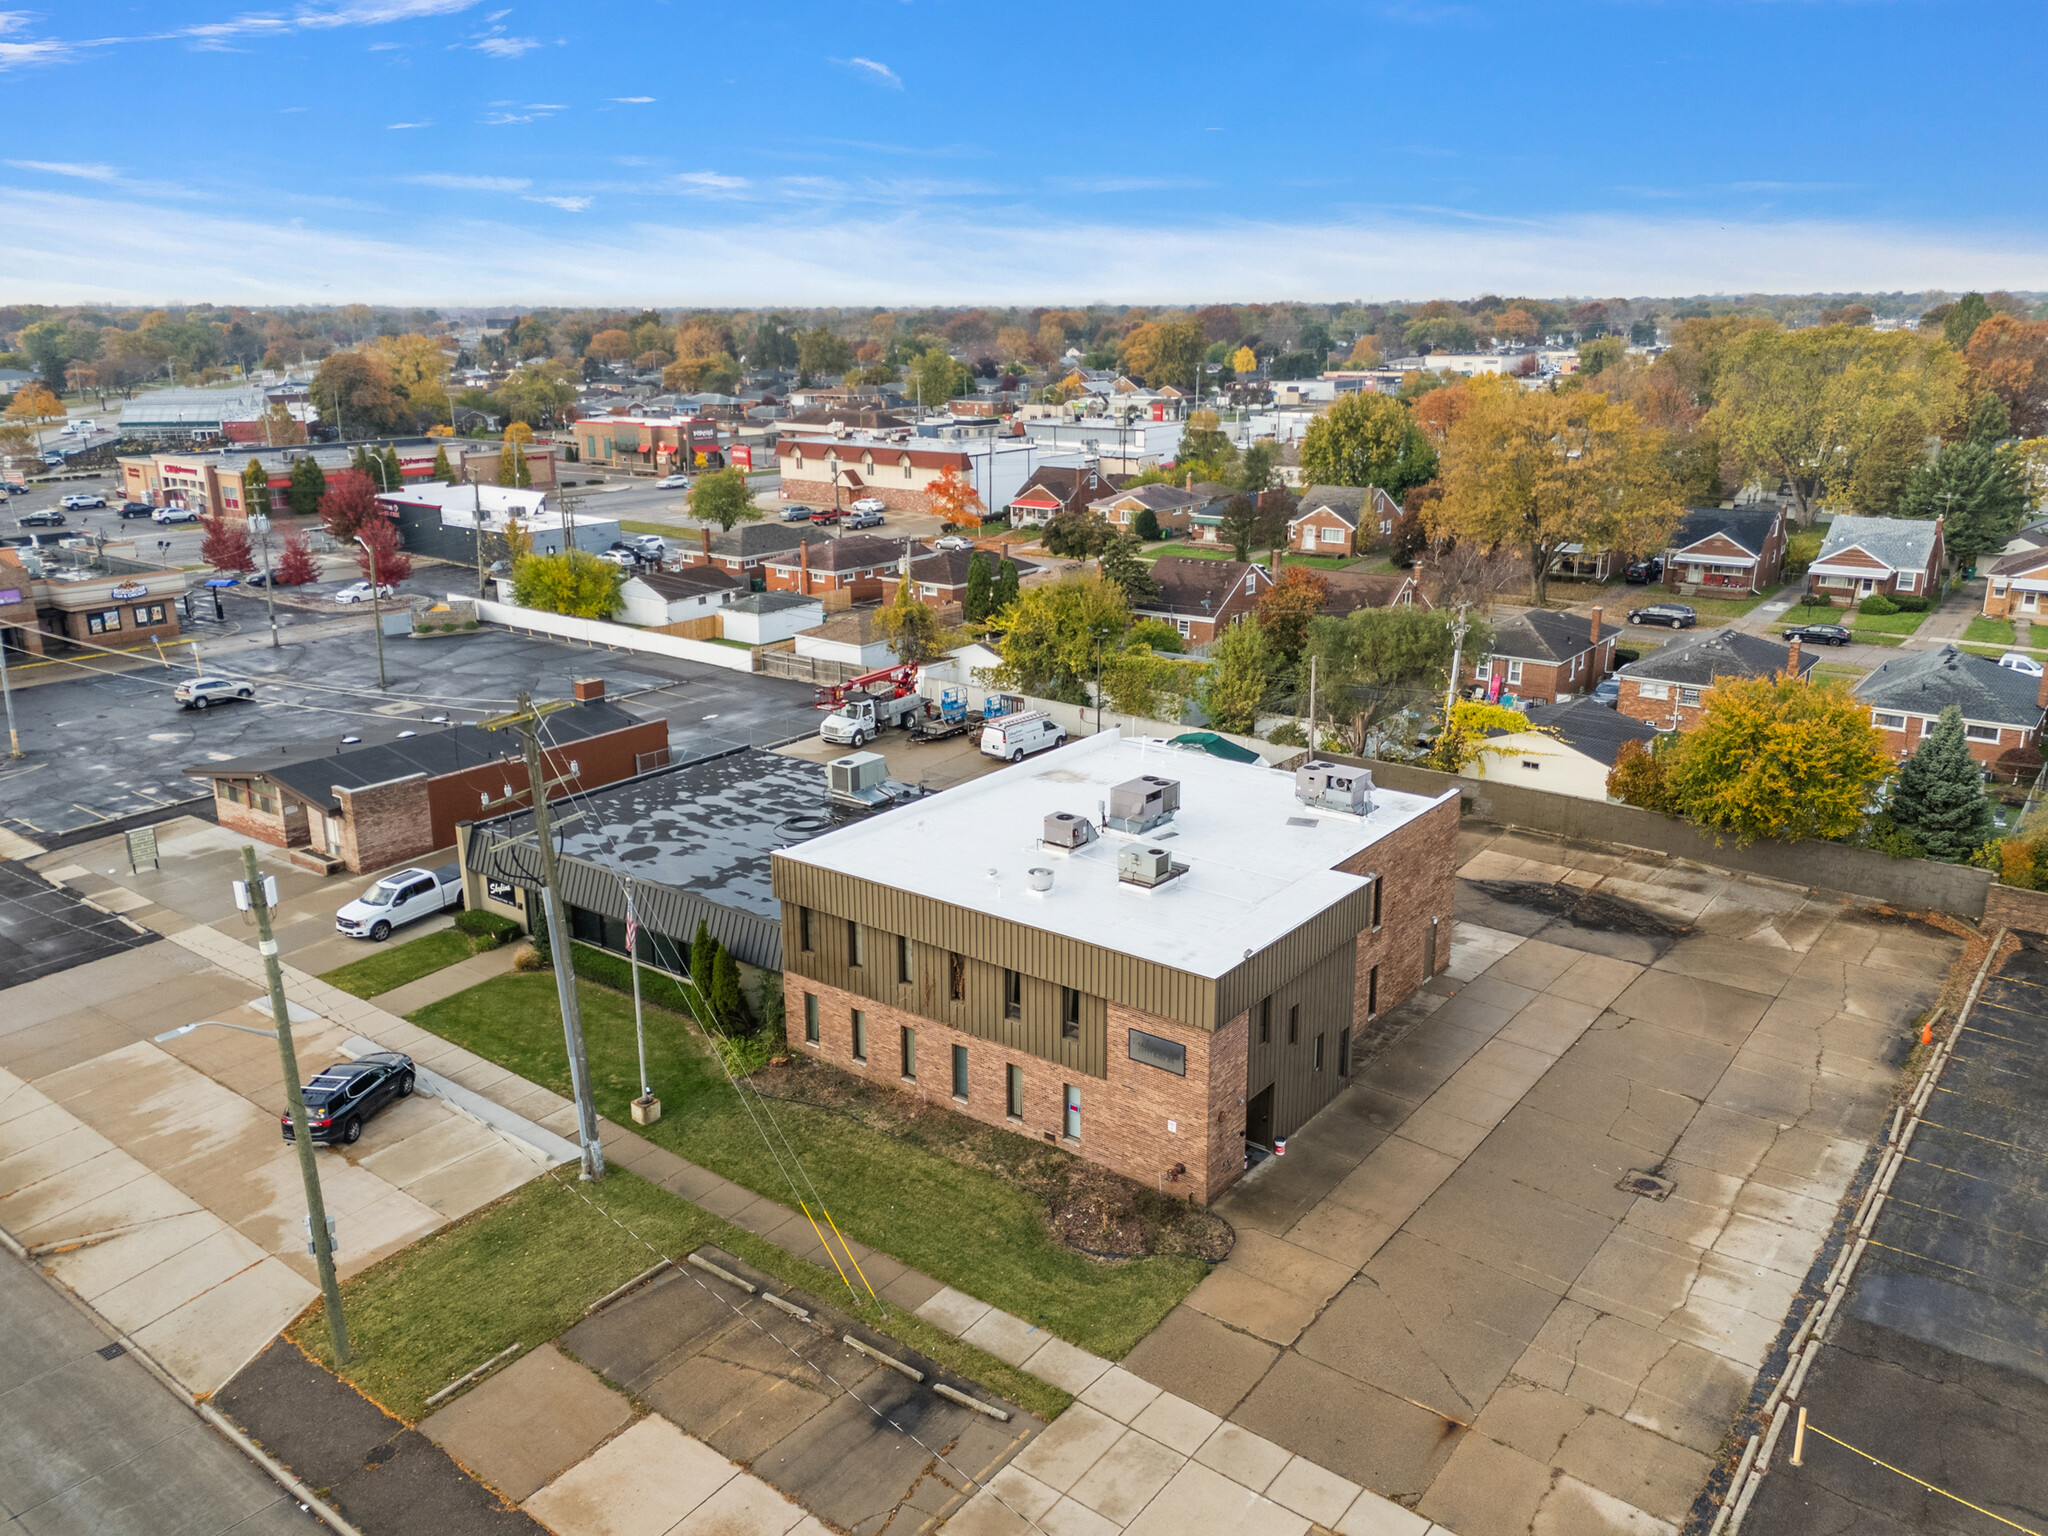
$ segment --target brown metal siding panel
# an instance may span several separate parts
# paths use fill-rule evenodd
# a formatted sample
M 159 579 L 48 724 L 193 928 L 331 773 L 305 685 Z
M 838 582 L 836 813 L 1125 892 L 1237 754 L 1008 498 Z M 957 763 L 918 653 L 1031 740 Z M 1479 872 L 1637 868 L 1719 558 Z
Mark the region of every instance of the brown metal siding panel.
M 1332 1100 L 1348 1081 L 1337 1074 L 1336 1052 L 1341 1030 L 1351 1026 L 1356 962 L 1354 939 L 1272 993 L 1271 1041 L 1262 1044 L 1259 1039 L 1260 998 L 1250 1004 L 1247 1099 L 1270 1085 L 1273 1089 L 1273 1135 L 1289 1136 Z M 1290 1047 L 1287 1038 L 1288 1013 L 1295 1005 L 1300 1007 L 1298 1038 Z M 1324 1063 L 1320 1074 L 1313 1069 L 1314 1038 L 1319 1031 L 1324 1035 Z
M 1219 978 L 1215 985 L 1217 1022 L 1227 1021 L 1324 959 L 1338 946 L 1350 944 L 1370 920 L 1372 892 L 1368 883 Z

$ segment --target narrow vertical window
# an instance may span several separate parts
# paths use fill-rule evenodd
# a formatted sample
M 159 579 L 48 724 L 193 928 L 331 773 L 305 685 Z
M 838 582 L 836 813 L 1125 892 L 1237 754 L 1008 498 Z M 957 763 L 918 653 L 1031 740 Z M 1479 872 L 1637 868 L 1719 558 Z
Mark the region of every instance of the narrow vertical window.
M 1080 1039 L 1081 995 L 1076 988 L 1062 987 L 1062 998 L 1061 1033 L 1063 1039 Z
M 1063 1088 L 1063 1133 L 1069 1140 L 1078 1141 L 1081 1135 L 1080 1099 L 1078 1090 L 1073 1084 L 1065 1084 Z
M 1351 1032 L 1348 1026 L 1339 1032 L 1337 1048 L 1337 1073 L 1340 1078 L 1349 1078 L 1349 1057 Z
M 966 991 L 966 966 L 964 957 L 957 953 L 951 953 L 948 958 L 949 982 L 948 980 L 949 1000 L 953 1002 L 965 1001 Z
M 1371 912 L 1371 927 L 1377 931 L 1382 925 L 1383 915 L 1383 879 L 1375 874 L 1372 883 Z
M 1258 1040 L 1263 1045 L 1271 1042 L 1271 1020 L 1272 1006 L 1271 997 L 1266 997 L 1259 1005 Z
M 1292 1004 L 1289 1008 L 1287 1032 L 1287 1043 L 1291 1046 L 1298 1044 L 1299 1004 Z
M 951 1047 L 952 1093 L 954 1098 L 964 1102 L 969 1098 L 968 1048 L 964 1045 L 957 1044 Z
M 800 907 L 798 911 L 799 945 L 801 951 L 808 953 L 813 951 L 813 938 L 812 911 L 807 907 Z
M 909 1026 L 902 1026 L 899 1031 L 899 1041 L 901 1061 L 901 1076 L 907 1080 L 914 1081 L 916 1077 L 915 1043 L 915 1029 Z
M 899 983 L 908 984 L 913 981 L 913 946 L 907 936 L 897 936 L 897 970 Z
M 1314 1037 L 1312 1043 L 1312 1071 L 1319 1073 L 1323 1070 L 1324 1048 L 1324 1033 L 1319 1031 Z
M 817 995 L 806 992 L 804 996 L 804 1037 L 807 1044 L 816 1045 L 820 1043 L 820 1028 Z
M 1024 1111 L 1024 1082 L 1023 1071 L 1020 1065 L 1010 1064 L 1007 1068 L 1007 1085 L 1006 1108 L 1008 1116 L 1013 1119 L 1022 1120 Z
M 856 920 L 847 919 L 848 962 L 850 966 L 857 967 L 864 965 L 864 940 L 862 927 Z
M 1370 968 L 1368 976 L 1368 987 L 1367 1010 L 1369 1018 L 1376 1016 L 1378 1009 L 1378 1002 L 1377 997 L 1378 989 L 1379 967 L 1375 965 Z
M 1006 969 L 1004 973 L 1004 1017 L 1011 1019 L 1020 1019 L 1022 1010 L 1022 978 L 1018 971 Z
M 867 1046 L 866 1023 L 864 1011 L 855 1009 L 851 1013 L 852 1036 L 852 1057 L 857 1062 L 865 1063 L 867 1059 Z

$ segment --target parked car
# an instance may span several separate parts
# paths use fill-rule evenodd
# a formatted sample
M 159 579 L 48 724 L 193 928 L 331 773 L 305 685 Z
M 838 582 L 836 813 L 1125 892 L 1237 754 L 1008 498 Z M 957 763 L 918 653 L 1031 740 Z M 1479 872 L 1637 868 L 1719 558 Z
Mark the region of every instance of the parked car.
M 310 1141 L 353 1145 L 361 1136 L 364 1123 L 389 1104 L 412 1094 L 417 1070 L 411 1058 L 403 1053 L 378 1051 L 324 1069 L 302 1088 Z M 289 1110 L 280 1116 L 283 1137 L 288 1143 L 296 1139 Z
M 217 701 L 253 699 L 253 687 L 250 683 L 221 677 L 199 677 L 180 684 L 174 689 L 173 698 L 185 708 L 204 710 Z
M 634 553 L 644 559 L 658 562 L 667 559 L 668 549 L 666 542 L 659 535 L 643 534 L 634 537 L 630 542 L 630 547 Z
M 62 511 L 55 508 L 43 508 L 23 515 L 17 519 L 18 525 L 24 527 L 58 527 L 65 525 L 66 519 Z
M 597 553 L 597 558 L 628 570 L 636 568 L 639 563 L 638 558 L 631 549 L 620 547 L 612 547 Z
M 881 526 L 884 522 L 883 513 L 877 510 L 864 510 L 856 508 L 844 521 L 844 526 L 850 530 L 863 529 Z
M 692 483 L 689 476 L 685 474 L 672 474 L 656 481 L 656 487 L 662 489 L 688 489 Z
M 988 722 L 982 732 L 978 748 L 982 754 L 1016 763 L 1029 753 L 1060 745 L 1066 738 L 1066 732 L 1050 718 L 1039 711 L 1031 710 Z
M 1629 612 L 1628 621 L 1632 624 L 1660 624 L 1675 628 L 1695 627 L 1697 623 L 1697 615 L 1694 609 L 1687 605 L 1668 603 L 1662 603 L 1645 606 Z
M 850 510 L 857 513 L 864 513 L 869 512 L 880 513 L 886 510 L 886 503 L 878 498 L 869 497 L 859 499 L 851 503 Z
M 242 575 L 240 579 L 243 584 L 252 588 L 265 588 L 272 584 L 272 574 L 261 570 Z
M 105 497 L 96 493 L 73 493 L 63 496 L 60 505 L 67 510 L 80 510 L 106 507 Z
M 336 931 L 348 936 L 382 943 L 395 928 L 446 909 L 462 906 L 462 879 L 458 864 L 449 864 L 434 870 L 418 867 L 401 870 L 386 876 L 336 912 Z
M 24 495 L 29 494 L 29 487 L 19 482 L 7 481 L 0 481 L 0 493 L 11 495 Z
M 1591 692 L 1590 697 L 1593 701 L 1611 708 L 1618 708 L 1619 688 L 1619 679 L 1611 675 L 1598 682 Z
M 1782 632 L 1781 638 L 1788 643 L 1797 640 L 1803 643 L 1841 646 L 1852 642 L 1853 635 L 1850 629 L 1840 625 L 1823 623 L 1787 626 Z
M 2044 675 L 2044 668 L 2041 662 L 2021 652 L 2007 652 L 2000 658 L 1998 665 L 2002 668 L 2014 671 L 2023 675 L 2037 678 Z
M 1629 584 L 1638 585 L 1655 582 L 1662 579 L 1662 562 L 1660 557 L 1653 557 L 1646 559 L 1632 562 L 1625 568 L 1625 581 Z
M 172 506 L 154 508 L 151 514 L 152 520 L 161 525 L 171 525 L 198 522 L 200 515 L 196 509 Z
M 815 515 L 815 509 L 805 505 L 793 504 L 782 508 L 779 520 L 788 523 L 811 521 Z
M 958 551 L 962 552 L 971 551 L 975 545 L 970 538 L 960 535 L 947 535 L 937 539 L 933 545 L 936 550 L 945 552 Z
M 341 588 L 331 595 L 337 603 L 352 604 L 372 601 L 373 595 L 371 585 L 368 581 L 357 581 Z M 374 594 L 376 598 L 391 598 L 397 596 L 397 589 L 389 584 L 379 584 Z
M 124 501 L 118 509 L 118 515 L 123 521 L 140 517 L 152 517 L 156 509 L 150 502 Z
M 810 519 L 815 524 L 836 524 L 842 521 L 844 514 L 840 508 L 822 508 L 814 511 Z

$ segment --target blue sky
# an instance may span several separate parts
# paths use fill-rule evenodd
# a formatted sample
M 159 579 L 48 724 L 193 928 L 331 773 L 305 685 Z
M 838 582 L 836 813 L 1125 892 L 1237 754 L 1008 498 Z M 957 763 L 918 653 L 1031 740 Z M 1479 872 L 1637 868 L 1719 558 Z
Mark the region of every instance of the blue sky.
M 649 0 L 510 5 L 459 0 L 326 0 L 268 10 L 194 0 L 1 10 L 0 291 L 8 300 L 708 304 L 1370 299 L 1499 293 L 1612 294 L 2048 286 L 2038 120 L 2048 15 L 2041 5 L 1818 0 L 1193 4 L 1167 9 L 874 0 L 713 7 Z

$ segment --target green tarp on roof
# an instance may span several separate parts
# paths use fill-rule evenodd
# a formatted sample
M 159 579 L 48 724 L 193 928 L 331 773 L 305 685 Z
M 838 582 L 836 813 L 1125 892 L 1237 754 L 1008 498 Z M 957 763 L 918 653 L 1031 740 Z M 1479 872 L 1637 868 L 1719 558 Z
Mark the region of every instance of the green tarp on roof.
M 1172 738 L 1173 745 L 1202 750 L 1225 760 L 1248 763 L 1261 762 L 1258 754 L 1232 742 L 1214 732 L 1191 732 Z

